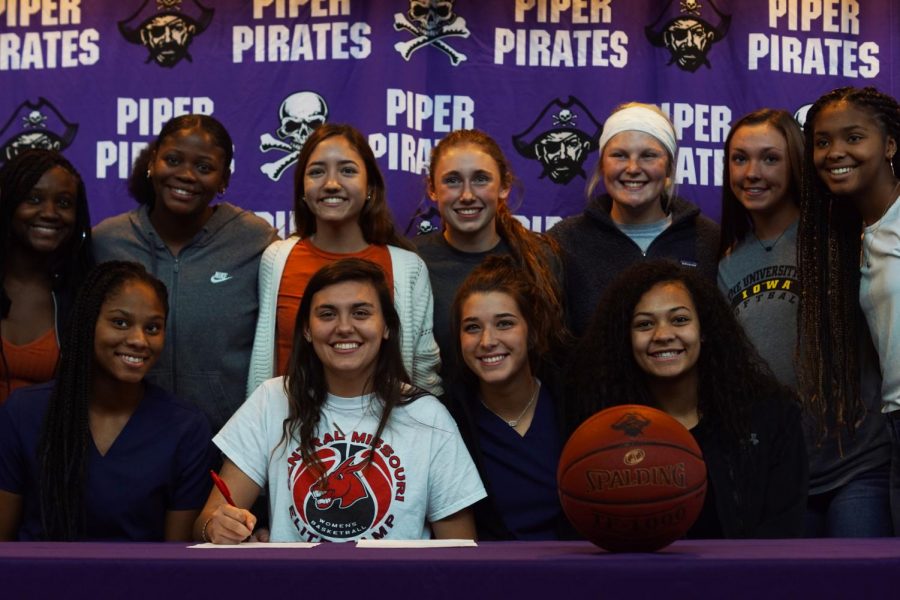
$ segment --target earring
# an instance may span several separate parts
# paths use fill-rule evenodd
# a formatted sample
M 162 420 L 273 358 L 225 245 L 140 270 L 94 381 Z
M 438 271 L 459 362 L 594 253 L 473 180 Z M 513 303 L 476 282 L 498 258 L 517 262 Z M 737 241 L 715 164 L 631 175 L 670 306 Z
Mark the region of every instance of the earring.
M 307 342 L 311 342 L 311 334 L 307 331 L 305 332 L 304 333 L 304 338 Z
M 892 154 L 888 156 L 888 162 L 892 172 L 892 176 L 896 177 L 894 170 L 893 160 L 894 154 Z
M 372 196 L 371 192 L 369 192 L 366 197 L 366 202 L 367 202 L 371 201 L 372 197 Z
M 220 199 L 223 198 L 227 189 L 227 187 L 224 187 L 220 189 L 218 193 L 218 196 Z
M 148 168 L 146 174 L 146 178 L 149 179 L 150 179 L 152 175 L 151 172 L 150 168 Z

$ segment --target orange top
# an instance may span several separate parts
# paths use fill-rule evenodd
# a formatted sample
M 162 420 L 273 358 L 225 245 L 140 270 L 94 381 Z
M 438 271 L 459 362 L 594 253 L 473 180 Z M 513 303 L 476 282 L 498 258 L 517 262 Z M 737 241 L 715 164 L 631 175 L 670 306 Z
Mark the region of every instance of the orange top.
M 52 328 L 36 339 L 24 345 L 15 345 L 2 338 L 3 358 L 0 362 L 0 403 L 4 403 L 11 390 L 48 381 L 54 377 L 59 354 L 59 350 L 54 329 Z
M 318 248 L 308 239 L 303 239 L 295 245 L 287 259 L 280 283 L 277 302 L 276 327 L 277 338 L 276 343 L 276 375 L 284 375 L 293 345 L 293 337 L 296 319 L 303 293 L 310 279 L 320 268 L 338 260 L 348 258 L 358 258 L 368 260 L 381 266 L 385 274 L 388 287 L 393 295 L 393 280 L 390 253 L 386 246 L 370 245 L 360 252 L 343 254 L 327 252 Z

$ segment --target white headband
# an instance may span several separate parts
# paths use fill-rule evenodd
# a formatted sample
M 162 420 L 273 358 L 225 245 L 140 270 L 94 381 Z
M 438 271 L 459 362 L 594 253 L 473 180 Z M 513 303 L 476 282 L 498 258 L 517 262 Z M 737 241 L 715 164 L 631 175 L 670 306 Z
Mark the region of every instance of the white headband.
M 603 130 L 599 142 L 599 152 L 602 157 L 604 146 L 616 135 L 624 131 L 639 131 L 653 136 L 666 148 L 673 160 L 676 158 L 677 147 L 675 133 L 672 125 L 669 120 L 655 111 L 642 106 L 631 106 L 615 112 L 609 116 L 603 125 Z

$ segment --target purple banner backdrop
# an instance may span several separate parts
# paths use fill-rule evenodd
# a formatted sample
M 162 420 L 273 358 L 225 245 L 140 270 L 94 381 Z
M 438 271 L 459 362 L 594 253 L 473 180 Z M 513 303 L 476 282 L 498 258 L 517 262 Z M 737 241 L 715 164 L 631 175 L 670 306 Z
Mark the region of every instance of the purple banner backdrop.
M 281 229 L 290 222 L 295 157 L 310 129 L 323 122 L 351 122 L 368 135 L 388 182 L 389 199 L 399 227 L 413 232 L 439 223 L 414 216 L 430 208 L 424 193 L 424 173 L 432 145 L 454 128 L 479 127 L 499 140 L 521 181 L 516 212 L 538 231 L 583 207 L 585 183 L 597 161 L 596 142 L 611 108 L 630 99 L 660 104 L 674 119 L 681 147 L 676 167 L 680 194 L 700 204 L 706 214 L 718 219 L 723 142 L 732 120 L 763 105 L 800 111 L 821 94 L 840 85 L 872 85 L 898 95 L 900 0 L 375 0 L 0 0 L 0 161 L 29 145 L 59 147 L 85 175 L 94 222 L 133 207 L 125 186 L 132 159 L 169 117 L 188 112 L 211 113 L 225 123 L 236 142 L 235 171 L 226 199 L 258 212 Z

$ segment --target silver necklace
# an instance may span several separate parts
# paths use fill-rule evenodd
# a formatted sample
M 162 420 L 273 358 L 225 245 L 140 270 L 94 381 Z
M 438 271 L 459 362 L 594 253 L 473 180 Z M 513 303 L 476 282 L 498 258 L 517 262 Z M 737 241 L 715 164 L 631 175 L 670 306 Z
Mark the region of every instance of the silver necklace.
M 517 427 L 519 423 L 526 413 L 536 401 L 542 383 L 537 378 L 533 378 L 533 384 L 534 388 L 530 399 L 516 419 L 507 420 L 497 412 L 485 403 L 483 399 L 480 400 L 482 404 L 486 409 L 505 422 L 509 427 L 513 428 Z
M 864 221 L 862 231 L 860 237 L 861 248 L 860 249 L 860 268 L 864 264 L 866 268 L 871 268 L 871 244 L 866 244 L 866 226 Z M 874 238 L 881 226 L 884 217 L 896 201 L 897 197 L 898 188 L 900 188 L 900 181 L 897 181 L 891 193 L 890 197 L 892 198 L 883 211 L 880 217 L 875 222 L 875 226 L 870 233 L 870 240 Z

